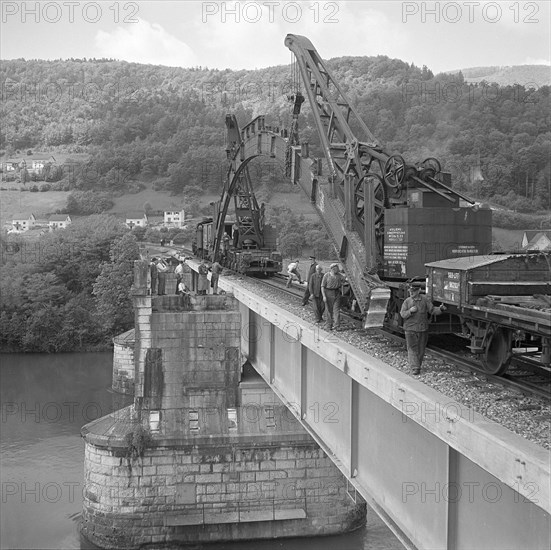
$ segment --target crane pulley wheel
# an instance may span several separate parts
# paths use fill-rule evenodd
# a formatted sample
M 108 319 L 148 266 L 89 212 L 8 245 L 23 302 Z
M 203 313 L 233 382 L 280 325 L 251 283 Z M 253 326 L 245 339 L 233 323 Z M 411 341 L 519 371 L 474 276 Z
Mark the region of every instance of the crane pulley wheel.
M 368 173 L 360 179 L 356 185 L 354 197 L 355 205 L 355 211 L 357 219 L 363 224 L 365 224 L 365 210 L 364 187 L 364 182 L 370 184 L 374 190 L 374 223 L 376 224 L 380 222 L 383 216 L 387 198 L 386 195 L 386 189 L 383 180 L 378 174 Z
M 398 155 L 391 155 L 387 160 L 385 164 L 384 173 L 384 181 L 388 186 L 393 188 L 398 187 L 403 183 L 405 175 L 405 162 L 402 156 Z
M 431 168 L 435 171 L 435 175 L 441 172 L 441 165 L 439 161 L 435 158 L 431 157 L 429 157 L 422 162 L 422 168 Z

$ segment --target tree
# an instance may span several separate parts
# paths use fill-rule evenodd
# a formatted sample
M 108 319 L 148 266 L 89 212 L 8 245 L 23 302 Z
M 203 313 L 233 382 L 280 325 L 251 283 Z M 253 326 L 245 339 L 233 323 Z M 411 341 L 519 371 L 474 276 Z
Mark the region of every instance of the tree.
M 137 226 L 132 228 L 132 233 L 136 238 L 137 241 L 143 241 L 145 237 L 146 231 L 146 227 L 142 226 Z
M 139 259 L 139 249 L 135 236 L 130 233 L 127 233 L 114 242 L 110 251 L 110 261 L 102 264 L 100 273 L 93 286 L 93 293 L 96 299 L 97 312 L 103 322 L 104 330 L 109 334 L 113 336 L 130 328 L 133 323 L 133 306 L 130 291 L 133 280 L 133 272 L 134 260 Z

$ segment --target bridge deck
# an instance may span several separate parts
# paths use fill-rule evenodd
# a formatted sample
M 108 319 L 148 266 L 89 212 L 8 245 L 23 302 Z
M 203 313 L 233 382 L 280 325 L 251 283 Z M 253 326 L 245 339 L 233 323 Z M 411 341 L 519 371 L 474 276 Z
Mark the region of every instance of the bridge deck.
M 219 288 L 233 293 L 239 302 L 242 315 L 242 353 L 324 449 L 356 489 L 385 520 L 406 546 L 422 548 L 546 548 L 550 546 L 550 465 L 547 451 L 405 374 L 370 356 L 248 290 L 238 282 L 221 277 Z

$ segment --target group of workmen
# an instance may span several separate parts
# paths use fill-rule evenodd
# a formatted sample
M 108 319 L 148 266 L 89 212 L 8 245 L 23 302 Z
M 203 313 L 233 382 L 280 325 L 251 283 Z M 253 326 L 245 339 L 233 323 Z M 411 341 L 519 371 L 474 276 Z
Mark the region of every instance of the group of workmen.
M 342 292 L 346 279 L 337 263 L 331 264 L 328 272 L 324 273 L 322 266 L 318 264 L 314 256 L 309 256 L 310 264 L 306 280 L 306 285 L 301 304 L 306 307 L 311 299 L 316 324 L 322 324 L 326 313 L 324 329 L 336 331 L 341 330 L 341 317 L 340 313 Z M 445 305 L 434 306 L 429 298 L 421 293 L 422 282 L 413 282 L 408 284 L 409 297 L 404 300 L 400 313 L 403 323 L 408 353 L 408 363 L 411 374 L 419 376 L 428 337 L 428 325 L 429 315 L 438 315 L 446 310 Z M 211 287 L 213 294 L 218 294 L 218 280 L 224 268 L 217 260 L 210 265 L 204 260 L 198 265 L 197 295 L 207 295 Z M 170 269 L 166 261 L 162 258 L 153 257 L 150 262 L 151 294 L 161 296 L 166 294 L 166 276 Z M 185 275 L 191 273 L 191 268 L 185 263 L 188 258 L 180 260 L 174 271 L 176 278 L 175 294 L 184 295 L 190 293 Z M 291 286 L 294 280 L 302 284 L 303 279 L 299 270 L 299 260 L 295 260 L 288 265 L 287 287 Z M 211 271 L 211 281 L 207 279 Z
M 439 315 L 447 309 L 444 305 L 434 306 L 429 298 L 421 293 L 422 283 L 418 282 L 412 282 L 407 285 L 409 295 L 403 302 L 400 313 L 403 320 L 403 325 L 408 353 L 408 364 L 411 374 L 418 376 L 421 372 L 421 367 L 428 338 L 429 315 Z M 329 273 L 323 273 L 323 268 L 316 261 L 315 256 L 310 256 L 310 265 L 306 280 L 307 284 L 303 296 L 302 305 L 307 306 L 311 295 L 316 324 L 323 323 L 324 312 L 328 312 L 325 326 L 326 330 L 341 330 L 340 321 L 340 310 L 342 291 L 346 278 L 340 270 L 339 264 L 335 263 L 331 264 Z M 288 276 L 287 287 L 291 286 L 294 281 L 303 282 L 298 266 L 300 260 L 295 260 L 288 265 Z
M 301 305 L 306 306 L 309 302 L 311 296 L 316 325 L 324 322 L 324 313 L 327 313 L 324 328 L 329 331 L 333 330 L 337 331 L 341 330 L 340 308 L 341 304 L 342 290 L 346 280 L 345 276 L 341 271 L 338 263 L 331 264 L 329 272 L 324 273 L 322 266 L 318 264 L 314 256 L 309 256 L 310 264 L 307 276 L 305 281 L 306 285 Z M 301 284 L 303 281 L 298 266 L 300 260 L 295 260 L 288 265 L 288 276 L 287 287 L 290 287 L 295 279 Z
M 218 294 L 218 285 L 219 277 L 223 269 L 220 263 L 216 261 L 209 265 L 203 260 L 198 267 L 197 295 L 206 295 L 210 286 L 213 294 Z M 156 295 L 161 296 L 166 295 L 166 278 L 170 268 L 166 261 L 162 258 L 152 257 L 149 265 L 151 285 L 151 295 Z M 184 295 L 191 293 L 186 281 L 185 274 L 191 273 L 191 268 L 185 263 L 188 258 L 180 259 L 174 270 L 176 277 L 176 286 L 174 294 Z M 208 273 L 211 272 L 211 281 L 208 280 Z

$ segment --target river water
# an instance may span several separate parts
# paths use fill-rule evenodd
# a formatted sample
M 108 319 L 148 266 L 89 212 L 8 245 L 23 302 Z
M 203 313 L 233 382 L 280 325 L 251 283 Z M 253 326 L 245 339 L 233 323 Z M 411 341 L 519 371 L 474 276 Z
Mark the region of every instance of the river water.
M 77 353 L 54 355 L 32 354 L 14 354 L 0 355 L 0 400 L 1 404 L 0 449 L 1 504 L 0 545 L 1 549 L 92 549 L 96 547 L 80 537 L 78 527 L 81 515 L 82 501 L 84 446 L 79 431 L 84 424 L 129 404 L 129 400 L 111 391 L 112 353 Z M 341 536 L 305 539 L 301 538 L 259 542 L 195 545 L 194 549 L 225 550 L 402 550 L 402 545 L 372 512 L 368 517 L 368 527 Z

